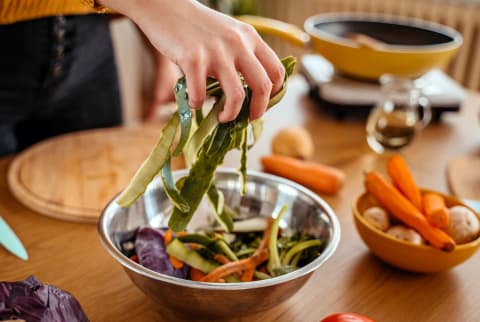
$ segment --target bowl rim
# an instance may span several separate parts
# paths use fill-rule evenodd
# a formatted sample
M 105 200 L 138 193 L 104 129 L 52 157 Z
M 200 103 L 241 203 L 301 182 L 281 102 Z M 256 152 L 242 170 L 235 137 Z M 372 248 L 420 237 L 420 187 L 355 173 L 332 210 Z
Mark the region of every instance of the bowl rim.
M 409 242 L 394 238 L 394 237 L 374 227 L 362 216 L 358 207 L 359 200 L 368 195 L 372 195 L 367 191 L 362 192 L 354 201 L 352 207 L 354 217 L 358 220 L 371 231 L 393 242 L 396 242 L 404 246 L 423 250 L 436 251 L 443 254 L 448 254 L 453 253 L 459 250 L 469 249 L 473 247 L 478 247 L 480 243 L 480 233 L 477 238 L 467 243 L 460 244 L 456 244 L 454 250 L 451 252 L 446 252 L 431 246 L 425 245 L 424 244 L 420 245 L 414 244 Z M 428 189 L 424 189 L 420 188 L 421 192 L 434 192 L 441 195 L 443 197 L 447 197 L 459 203 L 460 205 L 465 207 L 472 211 L 477 217 L 480 222 L 480 215 L 473 209 L 467 205 L 458 198 L 454 196 L 445 194 L 441 192 Z
M 337 248 L 341 238 L 341 229 L 339 221 L 336 214 L 327 202 L 312 191 L 290 180 L 260 171 L 251 170 L 247 170 L 247 182 L 249 177 L 263 178 L 281 184 L 286 185 L 300 192 L 310 198 L 322 208 L 330 220 L 332 233 L 331 239 L 322 253 L 314 260 L 308 264 L 292 272 L 269 279 L 249 282 L 227 283 L 221 283 L 199 282 L 170 276 L 153 271 L 131 260 L 121 253 L 106 234 L 107 210 L 111 207 L 121 207 L 114 202 L 118 198 L 117 194 L 105 207 L 102 211 L 97 227 L 100 240 L 102 245 L 111 256 L 125 268 L 130 270 L 145 277 L 179 286 L 198 289 L 227 291 L 260 288 L 272 286 L 302 277 L 316 270 L 332 256 Z M 222 167 L 217 169 L 216 173 L 229 175 L 234 174 L 238 175 L 237 169 Z M 189 169 L 173 170 L 173 175 L 183 176 L 188 174 Z M 152 183 L 148 186 L 152 187 Z
M 437 44 L 425 45 L 396 45 L 390 44 L 384 48 L 380 49 L 375 49 L 375 51 L 389 53 L 420 53 L 433 51 L 438 52 L 451 50 L 459 48 L 463 42 L 463 36 L 456 30 L 448 26 L 431 21 L 411 17 L 407 17 L 389 14 L 379 13 L 336 12 L 320 14 L 308 17 L 304 23 L 304 29 L 310 34 L 322 39 L 324 39 L 336 44 L 354 49 L 358 49 L 360 46 L 353 41 L 318 29 L 314 26 L 319 23 L 324 23 L 346 21 L 358 21 L 375 22 L 395 24 L 417 28 L 442 34 L 453 39 L 447 42 Z

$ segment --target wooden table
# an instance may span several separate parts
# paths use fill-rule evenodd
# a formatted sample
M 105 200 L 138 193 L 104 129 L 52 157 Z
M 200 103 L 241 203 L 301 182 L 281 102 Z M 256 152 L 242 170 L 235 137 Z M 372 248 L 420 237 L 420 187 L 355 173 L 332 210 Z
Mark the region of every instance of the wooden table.
M 370 151 L 365 142 L 364 123 L 359 121 L 336 121 L 324 115 L 306 97 L 307 85 L 300 77 L 294 77 L 285 99 L 267 115 L 265 132 L 258 145 L 252 149 L 249 158 L 251 168 L 259 168 L 259 156 L 270 152 L 270 138 L 281 127 L 289 125 L 304 125 L 315 138 L 315 160 L 337 166 L 346 172 L 348 180 L 339 194 L 333 197 L 325 197 L 337 213 L 341 223 L 342 237 L 338 250 L 330 260 L 316 272 L 307 284 L 292 299 L 268 312 L 232 321 L 317 321 L 332 312 L 351 311 L 362 313 L 383 322 L 434 321 L 480 321 L 480 280 L 479 276 L 480 254 L 476 254 L 467 262 L 448 272 L 428 275 L 406 273 L 387 266 L 371 255 L 354 228 L 351 209 L 352 200 L 363 190 L 362 173 L 367 169 L 384 170 L 385 158 Z M 121 268 L 101 246 L 95 225 L 77 224 L 51 219 L 28 210 L 14 199 L 8 190 L 5 178 L 8 165 L 12 158 L 0 160 L 0 213 L 18 233 L 30 255 L 29 261 L 23 262 L 0 247 L 0 280 L 21 280 L 32 274 L 43 282 L 52 284 L 71 292 L 80 302 L 91 321 L 178 321 L 175 317 L 162 316 L 151 301 L 133 285 Z M 480 103 L 480 95 L 470 94 L 460 114 L 446 115 L 442 123 L 429 126 L 404 153 L 418 182 L 423 186 L 447 192 L 446 164 L 451 157 L 480 152 L 480 128 L 476 113 Z M 233 165 L 234 156 L 226 159 L 226 164 Z

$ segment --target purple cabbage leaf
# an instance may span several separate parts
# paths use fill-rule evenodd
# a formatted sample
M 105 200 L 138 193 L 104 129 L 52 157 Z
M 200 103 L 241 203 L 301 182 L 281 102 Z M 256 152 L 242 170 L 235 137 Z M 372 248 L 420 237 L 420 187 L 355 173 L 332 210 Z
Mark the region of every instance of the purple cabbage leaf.
M 25 281 L 11 282 L 0 282 L 0 320 L 8 320 L 21 319 L 30 322 L 89 322 L 79 303 L 71 294 L 52 285 L 44 285 L 33 276 L 29 276 Z
M 140 264 L 143 266 L 156 272 L 179 278 L 186 279 L 188 274 L 189 267 L 185 264 L 182 269 L 175 269 L 172 265 L 169 259 L 169 256 L 166 252 L 164 241 L 165 229 L 158 229 L 147 227 L 143 227 L 137 232 L 135 244 L 136 252 Z

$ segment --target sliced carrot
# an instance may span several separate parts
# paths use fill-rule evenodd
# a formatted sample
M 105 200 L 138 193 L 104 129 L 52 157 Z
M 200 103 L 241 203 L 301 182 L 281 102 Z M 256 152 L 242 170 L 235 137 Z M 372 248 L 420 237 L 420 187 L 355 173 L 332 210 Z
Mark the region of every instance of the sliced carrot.
M 168 245 L 172 239 L 173 237 L 173 231 L 171 229 L 167 229 L 164 235 L 164 241 L 165 245 Z
M 180 231 L 175 234 L 179 237 L 182 237 L 188 234 L 187 233 L 186 231 Z
M 184 265 L 184 262 L 173 256 L 169 255 L 169 259 L 172 265 L 175 269 L 182 269 Z
M 190 279 L 194 281 L 200 281 L 204 278 L 206 274 L 199 270 L 195 268 L 191 267 L 190 270 Z
M 448 227 L 450 219 L 450 215 L 448 210 L 446 206 L 444 198 L 440 195 L 436 193 L 432 192 L 428 192 L 423 195 L 423 200 L 424 212 L 428 222 L 432 225 L 439 228 L 444 228 Z
M 424 215 L 406 198 L 391 184 L 375 171 L 366 174 L 365 183 L 367 191 L 372 194 L 383 207 L 398 219 L 408 226 L 414 229 L 424 237 L 432 246 L 445 251 L 452 251 L 455 247 L 455 243 L 453 239 L 442 230 L 429 224 Z
M 227 257 L 221 254 L 216 254 L 213 258 L 222 264 L 226 264 L 230 262 L 231 262 Z
M 169 255 L 169 259 L 172 265 L 175 269 L 179 269 L 183 268 L 184 264 L 184 263 L 175 257 L 171 255 Z M 167 229 L 164 235 L 164 242 L 165 246 L 169 244 L 173 237 L 173 232 L 171 229 Z
M 336 193 L 341 187 L 345 180 L 345 174 L 340 170 L 336 168 L 318 163 L 303 161 L 290 157 L 278 155 L 262 156 L 261 162 L 265 171 L 289 179 L 305 186 L 317 192 L 331 194 Z
M 248 258 L 237 261 L 231 262 L 224 265 L 218 267 L 211 272 L 206 275 L 202 280 L 206 282 L 215 282 L 222 278 L 232 274 L 238 273 L 254 268 L 262 263 L 268 259 L 268 249 L 263 249 L 263 250 L 255 254 Z
M 138 263 L 139 261 L 138 256 L 136 255 L 132 255 L 130 258 L 131 260 Z
M 267 249 L 268 241 L 273 221 L 270 217 L 267 227 L 264 231 L 262 240 L 259 245 L 259 246 L 251 257 L 237 261 L 231 262 L 218 267 L 206 275 L 203 279 L 203 281 L 210 282 L 215 282 L 224 277 L 233 274 L 241 273 L 241 281 L 249 281 L 253 280 L 253 275 L 256 268 L 258 266 L 268 259 L 269 254 Z
M 273 218 L 269 217 L 268 219 L 267 217 L 267 225 L 263 233 L 262 239 L 256 251 L 258 252 L 262 250 L 267 248 L 273 223 Z
M 387 162 L 387 171 L 393 182 L 393 183 L 400 191 L 418 210 L 423 211 L 422 202 L 422 196 L 420 191 L 407 164 L 403 158 L 399 155 L 394 155 L 389 158 Z
M 242 282 L 248 282 L 253 280 L 253 278 L 255 270 L 256 266 L 255 268 L 252 264 L 252 266 L 245 270 L 244 271 L 240 278 Z

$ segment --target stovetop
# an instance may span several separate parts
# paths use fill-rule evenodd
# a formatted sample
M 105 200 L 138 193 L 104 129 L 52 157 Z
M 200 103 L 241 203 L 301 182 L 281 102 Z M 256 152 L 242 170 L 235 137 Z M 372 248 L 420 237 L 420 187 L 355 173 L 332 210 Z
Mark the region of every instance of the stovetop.
M 332 115 L 338 118 L 363 118 L 367 117 L 370 110 L 381 97 L 381 87 L 379 83 L 374 81 L 368 81 L 350 78 L 335 71 L 331 63 L 319 55 L 309 54 L 302 57 L 300 61 L 300 70 L 306 79 L 310 86 L 310 96 L 316 101 L 319 108 Z M 438 69 L 435 69 L 415 80 L 415 84 L 422 89 L 423 93 L 431 102 L 433 121 L 439 121 L 443 112 L 458 112 L 465 96 L 465 90 L 457 83 L 442 71 Z

